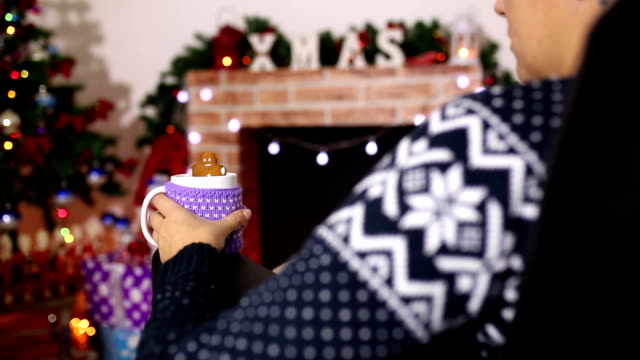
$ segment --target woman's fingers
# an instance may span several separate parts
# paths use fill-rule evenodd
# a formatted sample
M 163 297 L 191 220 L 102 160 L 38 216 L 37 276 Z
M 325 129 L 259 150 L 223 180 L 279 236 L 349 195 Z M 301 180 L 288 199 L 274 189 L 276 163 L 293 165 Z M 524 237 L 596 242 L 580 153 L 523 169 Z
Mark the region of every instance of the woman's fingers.
M 152 204 L 156 207 L 157 211 L 150 212 L 148 222 L 152 230 L 154 240 L 158 243 L 161 261 L 164 262 L 171 258 L 183 248 L 190 244 L 199 242 L 210 244 L 219 250 L 223 249 L 227 236 L 235 230 L 239 229 L 246 225 L 251 217 L 251 211 L 247 209 L 238 210 L 217 221 L 206 220 L 186 209 L 163 194 L 158 194 L 152 200 Z
M 179 208 L 182 209 L 182 206 L 171 199 L 161 192 L 152 198 L 151 202 L 161 213 L 165 214 L 169 214 L 174 210 Z
M 153 229 L 157 229 L 157 228 L 163 219 L 164 221 L 164 216 L 158 211 L 152 211 L 149 216 L 148 223 L 152 228 Z

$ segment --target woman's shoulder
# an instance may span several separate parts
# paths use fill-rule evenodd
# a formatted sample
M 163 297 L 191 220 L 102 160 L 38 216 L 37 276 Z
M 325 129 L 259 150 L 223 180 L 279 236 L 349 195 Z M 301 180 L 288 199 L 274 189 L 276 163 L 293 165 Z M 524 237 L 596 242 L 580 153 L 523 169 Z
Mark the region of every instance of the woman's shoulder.
M 428 127 L 440 128 L 462 123 L 477 124 L 472 126 L 486 135 L 482 137 L 501 139 L 522 144 L 543 157 L 549 149 L 554 137 L 562 123 L 562 118 L 568 93 L 571 87 L 571 79 L 558 79 L 534 82 L 509 86 L 495 85 L 474 93 L 457 98 L 449 102 L 431 114 Z
M 507 86 L 503 85 L 494 85 L 456 99 L 447 104 L 457 106 L 474 103 L 476 108 L 482 108 L 507 120 L 511 120 L 516 125 L 522 125 L 520 115 L 529 116 L 542 115 L 549 119 L 562 114 L 567 95 L 571 85 L 571 79 L 551 79 Z
M 571 79 L 559 78 L 561 79 L 550 79 L 510 85 L 494 85 L 478 90 L 472 94 L 464 96 L 460 99 L 471 99 L 485 104 L 497 111 L 513 110 L 518 111 L 526 110 L 533 111 L 540 111 L 539 106 L 532 106 L 537 103 L 552 103 L 563 102 L 568 90 L 571 85 Z
M 446 103 L 433 113 L 439 113 L 444 117 L 455 117 L 461 114 L 461 109 L 467 109 L 469 114 L 473 114 L 489 116 L 497 116 L 516 125 L 522 125 L 527 121 L 521 117 L 541 115 L 550 120 L 557 117 L 561 117 L 568 94 L 572 86 L 573 79 L 550 79 L 540 81 L 510 85 L 495 85 L 480 89 L 472 93 L 458 97 Z

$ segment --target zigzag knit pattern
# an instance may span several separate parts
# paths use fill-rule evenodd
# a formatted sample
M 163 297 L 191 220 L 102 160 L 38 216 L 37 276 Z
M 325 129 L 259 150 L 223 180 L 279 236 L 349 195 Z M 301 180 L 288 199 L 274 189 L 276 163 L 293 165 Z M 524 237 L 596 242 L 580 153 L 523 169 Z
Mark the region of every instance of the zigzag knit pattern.
M 245 208 L 242 202 L 242 188 L 239 186 L 233 188 L 223 189 L 202 189 L 182 186 L 169 182 L 165 186 L 168 197 L 182 205 L 189 210 L 201 217 L 208 220 L 218 220 L 237 210 Z M 225 246 L 223 251 L 229 253 L 239 252 L 243 246 L 242 229 L 232 232 L 227 238 Z

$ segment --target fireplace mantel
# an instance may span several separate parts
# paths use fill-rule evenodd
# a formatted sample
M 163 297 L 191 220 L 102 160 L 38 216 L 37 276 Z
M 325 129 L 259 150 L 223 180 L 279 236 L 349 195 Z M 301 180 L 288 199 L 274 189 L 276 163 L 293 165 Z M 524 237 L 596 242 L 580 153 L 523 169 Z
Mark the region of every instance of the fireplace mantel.
M 283 69 L 272 72 L 252 72 L 245 70 L 202 70 L 189 72 L 186 76 L 186 88 L 191 95 L 187 113 L 187 130 L 198 132 L 201 136 L 200 144 L 190 144 L 190 161 L 194 163 L 201 152 L 212 151 L 218 155 L 219 162 L 233 172 L 237 172 L 243 187 L 245 204 L 253 210 L 254 216 L 245 232 L 245 254 L 259 261 L 260 221 L 255 144 L 250 141 L 242 141 L 242 131 L 232 132 L 227 128 L 230 119 L 237 119 L 242 128 L 289 127 L 386 127 L 413 125 L 416 115 L 427 115 L 434 109 L 456 96 L 471 92 L 482 84 L 482 71 L 480 66 L 456 66 L 438 64 L 419 67 L 385 68 L 372 68 L 343 70 L 332 68 L 310 71 L 295 71 Z M 202 90 L 214 96 L 201 98 Z M 466 84 L 462 89 L 459 84 Z

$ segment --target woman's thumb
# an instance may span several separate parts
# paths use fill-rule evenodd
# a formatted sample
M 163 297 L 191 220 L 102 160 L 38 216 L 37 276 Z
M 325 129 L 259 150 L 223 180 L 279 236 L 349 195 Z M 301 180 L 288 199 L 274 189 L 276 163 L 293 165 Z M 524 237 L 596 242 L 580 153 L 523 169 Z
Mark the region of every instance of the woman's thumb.
M 226 233 L 230 233 L 246 225 L 251 217 L 253 213 L 248 209 L 241 209 L 243 210 L 238 210 L 228 215 L 219 221 L 224 228 Z

